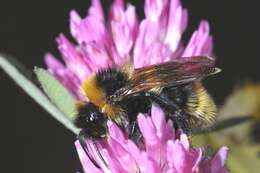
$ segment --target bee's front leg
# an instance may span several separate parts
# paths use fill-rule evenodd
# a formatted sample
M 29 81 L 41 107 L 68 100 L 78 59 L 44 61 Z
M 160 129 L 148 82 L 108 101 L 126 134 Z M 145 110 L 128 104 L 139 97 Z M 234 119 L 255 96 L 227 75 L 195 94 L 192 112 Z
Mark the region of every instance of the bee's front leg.
M 98 168 L 101 168 L 100 164 L 98 164 L 95 158 L 91 153 L 91 149 L 89 149 L 89 145 L 87 140 L 89 140 L 93 145 L 94 149 L 97 154 L 97 155 L 106 167 L 107 165 L 107 164 L 105 160 L 99 150 L 97 146 L 97 142 L 96 139 L 94 139 L 85 132 L 87 131 L 81 130 L 79 134 L 78 135 L 78 140 L 81 146 L 85 153 L 93 164 Z M 92 151 L 93 153 L 93 150 Z

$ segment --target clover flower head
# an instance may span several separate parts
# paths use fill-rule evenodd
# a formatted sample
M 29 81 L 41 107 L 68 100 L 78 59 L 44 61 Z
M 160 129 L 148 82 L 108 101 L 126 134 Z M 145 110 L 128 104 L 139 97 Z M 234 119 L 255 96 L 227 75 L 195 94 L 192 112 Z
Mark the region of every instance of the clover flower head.
M 65 64 L 56 59 L 51 53 L 46 53 L 45 60 L 49 71 L 78 99 L 87 99 L 82 94 L 79 88 L 83 82 L 92 73 L 96 72 L 101 69 L 113 66 L 119 66 L 127 62 L 131 62 L 135 68 L 141 67 L 153 64 L 174 60 L 181 57 L 186 57 L 212 54 L 213 42 L 210 33 L 209 25 L 207 21 L 201 21 L 197 29 L 192 35 L 186 46 L 181 40 L 188 23 L 188 14 L 187 10 L 183 8 L 179 0 L 145 0 L 144 9 L 145 19 L 139 19 L 136 13 L 135 7 L 129 3 L 125 5 L 124 0 L 114 0 L 109 11 L 108 20 L 105 19 L 100 0 L 91 0 L 91 6 L 88 11 L 88 15 L 82 19 L 74 9 L 70 13 L 70 30 L 75 42 L 69 41 L 67 37 L 61 33 L 57 39 L 58 47 Z M 205 152 L 203 148 L 192 148 L 187 136 L 179 131 L 175 131 L 171 121 L 167 121 L 164 114 L 158 106 L 152 105 L 151 115 L 139 114 L 137 120 L 142 137 L 144 146 L 142 147 L 129 138 L 114 122 L 108 122 L 109 137 L 108 138 L 98 142 L 98 147 L 103 157 L 106 161 L 107 165 L 103 163 L 93 149 L 90 151 L 100 168 L 96 167 L 89 159 L 78 141 L 75 143 L 82 164 L 85 172 L 96 173 L 105 172 L 120 173 L 141 172 L 158 173 L 162 172 L 173 173 L 224 173 L 228 172 L 224 166 L 227 155 L 227 147 L 222 147 L 214 157 L 210 159 L 203 157 Z M 94 146 L 87 139 L 86 144 L 90 146 Z
M 116 65 L 120 66 L 126 62 L 131 62 L 136 68 L 159 63 L 176 59 L 176 58 L 203 55 L 211 55 L 213 43 L 209 32 L 209 25 L 207 21 L 202 21 L 199 25 L 198 29 L 193 33 L 186 47 L 181 40 L 182 35 L 186 28 L 188 20 L 188 15 L 187 10 L 182 7 L 179 0 L 146 0 L 144 10 L 145 14 L 145 18 L 140 20 L 135 11 L 135 7 L 129 3 L 125 6 L 123 0 L 114 0 L 109 12 L 109 16 L 106 22 L 103 11 L 99 0 L 91 0 L 92 4 L 88 11 L 87 17 L 81 18 L 76 11 L 72 10 L 70 14 L 70 31 L 77 44 L 71 42 L 64 34 L 60 34 L 57 40 L 59 50 L 65 63 L 65 65 L 60 62 L 50 53 L 46 53 L 45 60 L 49 70 L 76 98 L 85 99 L 79 89 L 83 81 L 92 73 L 97 71 L 102 68 L 105 68 Z
M 84 171 L 91 173 L 105 172 L 120 173 L 134 173 L 139 172 L 148 173 L 228 173 L 225 167 L 225 162 L 227 155 L 227 147 L 222 147 L 214 157 L 210 159 L 206 159 L 203 153 L 205 153 L 204 148 L 191 148 L 187 135 L 174 130 L 171 120 L 166 121 L 165 116 L 161 109 L 157 105 L 152 105 L 151 115 L 139 114 L 138 117 L 138 125 L 143 138 L 144 145 L 142 148 L 132 140 L 128 138 L 120 128 L 113 122 L 108 122 L 108 127 L 110 136 L 104 141 L 99 143 L 99 150 L 107 165 L 104 164 L 92 147 L 91 154 L 101 168 L 97 168 L 91 161 L 78 141 L 75 143 Z M 86 142 L 91 146 L 91 141 Z

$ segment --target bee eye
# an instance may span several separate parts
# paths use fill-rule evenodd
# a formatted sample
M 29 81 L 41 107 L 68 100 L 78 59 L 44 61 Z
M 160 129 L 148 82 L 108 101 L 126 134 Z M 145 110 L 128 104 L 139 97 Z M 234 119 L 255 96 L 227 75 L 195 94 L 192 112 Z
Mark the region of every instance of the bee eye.
M 89 115 L 85 117 L 87 117 L 87 121 L 92 122 L 99 121 L 97 120 L 103 119 L 103 114 L 101 113 L 97 110 L 91 110 L 90 109 L 89 114 Z
M 95 120 L 95 116 L 93 112 L 92 112 L 89 117 L 89 119 L 91 122 Z
M 102 114 L 94 104 L 90 103 L 88 103 L 88 104 L 79 110 L 78 116 L 75 121 L 76 126 L 80 127 L 81 128 L 85 128 L 87 126 L 91 126 L 96 124 L 96 123 L 105 121 L 104 115 Z

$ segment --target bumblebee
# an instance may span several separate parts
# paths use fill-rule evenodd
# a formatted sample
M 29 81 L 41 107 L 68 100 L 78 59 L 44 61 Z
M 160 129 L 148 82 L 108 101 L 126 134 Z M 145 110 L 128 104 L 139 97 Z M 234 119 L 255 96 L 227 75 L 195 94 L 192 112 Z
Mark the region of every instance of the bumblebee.
M 214 121 L 216 113 L 216 107 L 214 101 L 201 84 L 201 80 L 206 77 L 220 72 L 220 69 L 215 67 L 215 62 L 213 58 L 205 56 L 199 56 L 195 57 L 180 58 L 176 60 L 162 63 L 141 68 L 135 69 L 130 65 L 125 65 L 121 67 L 114 67 L 101 70 L 91 76 L 83 82 L 81 89 L 84 95 L 89 99 L 88 102 L 81 101 L 77 103 L 77 109 L 78 115 L 75 121 L 75 125 L 82 129 L 79 139 L 83 136 L 85 138 L 95 140 L 107 137 L 107 121 L 110 120 L 116 123 L 120 127 L 127 130 L 130 136 L 134 136 L 136 129 L 136 118 L 138 113 L 149 113 L 152 103 L 158 104 L 165 113 L 168 119 L 171 119 L 174 123 L 176 128 L 182 129 L 186 134 L 190 134 L 193 128 L 204 128 L 210 126 Z

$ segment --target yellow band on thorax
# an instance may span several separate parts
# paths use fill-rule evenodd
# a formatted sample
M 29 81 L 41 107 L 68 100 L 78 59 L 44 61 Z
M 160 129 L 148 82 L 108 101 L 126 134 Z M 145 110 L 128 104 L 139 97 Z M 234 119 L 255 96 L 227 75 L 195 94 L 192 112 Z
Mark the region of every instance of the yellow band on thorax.
M 95 74 L 88 78 L 88 79 L 84 81 L 81 87 L 81 89 L 84 95 L 88 98 L 90 102 L 94 103 L 95 105 L 99 107 L 103 107 L 105 104 L 105 93 L 103 89 L 98 86 L 97 87 L 96 79 Z

